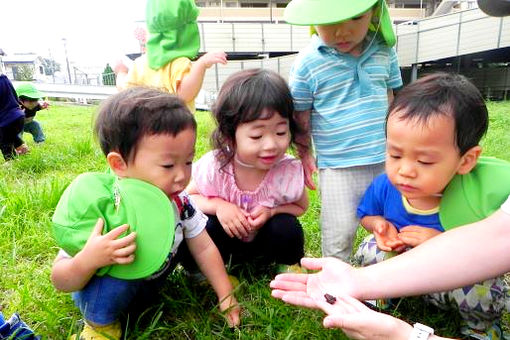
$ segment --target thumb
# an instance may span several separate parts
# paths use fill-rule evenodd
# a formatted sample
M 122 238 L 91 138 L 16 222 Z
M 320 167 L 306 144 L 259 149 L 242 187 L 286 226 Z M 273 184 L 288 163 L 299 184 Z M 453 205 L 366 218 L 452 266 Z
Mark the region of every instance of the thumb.
M 104 222 L 102 218 L 98 218 L 98 219 L 94 227 L 92 234 L 100 236 L 102 233 L 104 226 Z

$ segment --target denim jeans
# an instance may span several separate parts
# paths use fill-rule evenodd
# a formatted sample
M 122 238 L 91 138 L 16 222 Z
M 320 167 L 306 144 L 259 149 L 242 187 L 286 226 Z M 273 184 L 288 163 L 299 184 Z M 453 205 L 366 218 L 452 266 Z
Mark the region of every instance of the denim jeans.
M 142 308 L 152 301 L 157 295 L 166 280 L 167 276 L 172 272 L 175 267 L 176 263 L 171 263 L 160 275 L 152 279 L 126 280 L 114 278 L 108 275 L 100 276 L 93 276 L 87 284 L 81 291 L 73 292 L 72 297 L 76 305 L 80 310 L 85 320 L 101 326 L 110 324 L 118 320 L 122 314 L 128 313 L 131 308 Z
M 40 143 L 45 141 L 45 136 L 40 125 L 37 121 L 33 120 L 29 122 L 25 122 L 24 126 L 23 131 L 31 134 L 35 143 Z

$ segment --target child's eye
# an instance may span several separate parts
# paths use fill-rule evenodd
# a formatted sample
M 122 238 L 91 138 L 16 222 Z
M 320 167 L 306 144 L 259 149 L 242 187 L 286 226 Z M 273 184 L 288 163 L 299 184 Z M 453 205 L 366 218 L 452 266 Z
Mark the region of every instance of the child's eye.
M 433 162 L 423 161 L 418 160 L 418 164 L 419 163 L 423 165 L 430 165 L 434 164 Z
M 187 167 L 188 166 L 191 166 L 193 162 L 191 161 L 190 161 L 186 162 Z
M 263 137 L 261 136 L 250 136 L 250 138 L 254 140 L 257 140 Z
M 277 132 L 276 134 L 279 136 L 283 136 L 287 135 L 287 131 L 283 131 L 285 132 Z
M 399 159 L 402 157 L 398 155 L 390 155 L 390 158 L 395 159 Z
M 174 165 L 172 164 L 166 164 L 161 166 L 166 169 L 170 169 L 174 167 Z

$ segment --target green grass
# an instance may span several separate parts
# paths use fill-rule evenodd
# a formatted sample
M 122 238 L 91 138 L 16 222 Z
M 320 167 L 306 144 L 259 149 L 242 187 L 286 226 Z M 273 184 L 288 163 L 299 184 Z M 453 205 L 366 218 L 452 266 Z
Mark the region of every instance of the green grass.
M 38 114 L 37 119 L 42 125 L 48 140 L 41 146 L 34 145 L 29 134 L 25 136 L 31 150 L 29 154 L 9 163 L 0 163 L 0 246 L 0 304 L 6 317 L 16 311 L 46 339 L 62 339 L 79 329 L 80 314 L 73 304 L 69 294 L 56 292 L 49 279 L 51 264 L 58 250 L 51 235 L 50 222 L 53 211 L 63 190 L 77 174 L 88 171 L 104 171 L 105 165 L 104 158 L 92 137 L 92 121 L 96 107 L 54 105 L 49 109 Z M 210 288 L 192 285 L 179 270 L 169 278 L 158 302 L 136 319 L 130 319 L 126 339 L 346 339 L 339 330 L 326 330 L 321 326 L 322 313 L 286 305 L 270 297 L 269 282 L 271 275 L 253 277 L 248 274 L 242 277 L 237 296 L 243 308 L 242 326 L 235 330 L 228 329 L 217 310 L 215 296 Z M 485 154 L 510 160 L 510 135 L 506 129 L 510 124 L 510 103 L 488 103 L 491 115 L 490 130 L 483 143 Z M 438 334 L 456 336 L 456 318 L 427 306 L 417 299 L 405 299 L 394 314 L 413 321 L 420 321 L 436 328 Z M 320 234 L 318 220 L 320 206 L 316 192 L 312 192 L 310 209 L 301 219 L 305 230 L 306 244 L 306 255 L 320 256 Z M 199 127 L 197 150 L 197 158 L 209 149 L 209 134 L 213 125 L 208 113 L 200 112 L 196 115 Z

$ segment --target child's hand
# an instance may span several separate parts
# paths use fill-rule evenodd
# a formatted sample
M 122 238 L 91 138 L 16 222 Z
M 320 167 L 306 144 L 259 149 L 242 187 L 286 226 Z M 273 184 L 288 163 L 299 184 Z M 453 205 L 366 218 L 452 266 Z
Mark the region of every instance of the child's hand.
M 89 262 L 92 267 L 97 269 L 114 264 L 128 264 L 134 261 L 134 252 L 136 248 L 135 240 L 136 236 L 134 232 L 124 237 L 117 239 L 120 235 L 130 228 L 127 224 L 122 225 L 110 231 L 106 234 L 102 235 L 104 223 L 102 219 L 98 219 L 93 231 L 86 244 L 82 250 L 77 254 L 85 260 Z
M 115 64 L 113 70 L 116 75 L 121 74 L 127 74 L 129 70 L 128 68 L 121 59 L 120 59 L 115 62 Z
M 214 65 L 215 64 L 219 63 L 224 65 L 227 64 L 227 56 L 225 52 L 221 51 L 217 51 L 215 52 L 209 52 L 201 56 L 197 61 L 197 63 L 200 63 L 207 69 Z
M 400 232 L 397 237 L 404 243 L 408 246 L 415 247 L 421 244 L 429 239 L 441 234 L 441 232 L 435 229 L 418 226 L 409 226 L 401 228 Z
M 229 202 L 224 201 L 216 210 L 216 215 L 219 221 L 223 227 L 225 231 L 231 238 L 235 236 L 239 239 L 246 237 L 251 229 L 250 222 L 249 224 L 247 217 L 250 215 L 236 205 Z
M 42 101 L 40 104 L 41 108 L 43 109 L 47 109 L 49 107 L 49 103 L 45 101 Z
M 400 252 L 406 247 L 403 241 L 399 239 L 398 235 L 398 231 L 396 227 L 390 222 L 386 220 L 382 219 L 376 222 L 376 224 L 373 229 L 373 231 L 376 241 L 378 247 L 382 250 L 387 252 L 394 251 Z
M 227 320 L 229 327 L 235 327 L 239 325 L 240 323 L 240 308 L 236 299 L 231 295 L 222 300 L 219 307 L 222 312 L 226 312 L 225 316 Z
M 314 190 L 316 189 L 316 186 L 313 180 L 313 175 L 316 171 L 317 173 L 316 161 L 314 156 L 308 152 L 307 152 L 301 155 L 300 156 L 304 171 L 305 183 L 305 184 L 309 189 Z
M 259 205 L 253 210 L 248 218 L 248 220 L 251 226 L 251 230 L 257 230 L 264 225 L 267 221 L 267 220 L 271 218 L 273 214 L 272 209 L 264 206 Z

